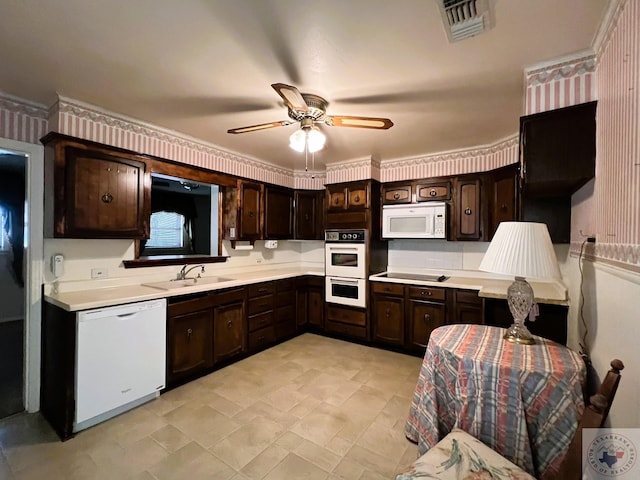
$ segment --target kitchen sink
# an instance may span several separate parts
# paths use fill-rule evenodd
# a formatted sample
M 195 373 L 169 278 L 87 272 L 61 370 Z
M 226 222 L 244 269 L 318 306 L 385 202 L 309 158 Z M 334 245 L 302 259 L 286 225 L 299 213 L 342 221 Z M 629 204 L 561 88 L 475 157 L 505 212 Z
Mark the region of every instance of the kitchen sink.
M 164 290 L 171 290 L 192 287 L 200 285 L 215 284 L 234 280 L 232 278 L 222 277 L 203 277 L 201 278 L 189 278 L 182 280 L 176 280 L 157 282 L 145 283 L 141 285 Z

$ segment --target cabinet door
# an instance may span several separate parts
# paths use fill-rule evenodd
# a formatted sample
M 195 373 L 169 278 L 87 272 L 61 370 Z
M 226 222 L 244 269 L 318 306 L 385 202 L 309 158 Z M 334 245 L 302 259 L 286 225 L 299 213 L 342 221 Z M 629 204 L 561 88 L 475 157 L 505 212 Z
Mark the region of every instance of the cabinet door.
M 356 209 L 361 209 L 368 208 L 369 204 L 368 191 L 367 184 L 359 184 L 355 185 L 348 186 L 348 192 L 347 207 L 349 210 Z
M 458 180 L 457 185 L 456 212 L 456 240 L 478 240 L 482 237 L 481 226 L 481 183 L 480 179 L 470 179 L 468 180 Z
M 96 151 L 67 147 L 66 152 L 66 172 L 65 199 L 66 215 L 64 230 L 64 237 L 105 238 L 142 238 L 148 235 L 148 219 L 144 218 L 144 186 L 145 164 Z M 57 223 L 62 219 L 55 219 Z
M 409 182 L 409 184 L 400 184 L 382 185 L 382 204 L 396 204 L 411 203 L 412 199 L 412 186 Z
M 517 169 L 515 165 L 492 173 L 493 187 L 493 194 L 491 200 L 491 226 L 488 240 L 491 240 L 500 222 L 516 221 L 516 199 L 517 177 Z
M 324 292 L 323 287 L 311 286 L 308 289 L 308 323 L 313 326 L 318 328 L 322 328 L 324 324 Z
M 195 374 L 212 366 L 212 336 L 213 312 L 211 308 L 203 310 L 168 317 L 168 350 L 167 379 L 169 384 L 183 377 Z
M 323 238 L 323 206 L 324 192 L 320 191 L 295 191 L 295 203 L 294 214 L 295 226 L 294 237 L 297 239 L 314 240 Z
M 327 194 L 327 211 L 343 210 L 347 208 L 347 188 L 343 185 L 329 185 L 326 190 Z
M 445 324 L 446 316 L 446 307 L 444 304 L 431 302 L 415 299 L 409 299 L 408 327 L 407 332 L 407 347 L 411 349 L 423 352 L 427 345 L 431 332 L 436 328 Z
M 404 301 L 403 297 L 375 294 L 373 297 L 373 335 L 375 340 L 396 345 L 404 345 Z
M 214 364 L 240 354 L 246 351 L 246 340 L 244 324 L 244 300 L 238 300 L 231 303 L 214 307 L 213 356 L 213 362 Z
M 289 239 L 293 238 L 293 218 L 294 210 L 293 201 L 294 199 L 292 190 L 269 186 L 265 186 L 265 204 L 264 239 Z
M 470 324 L 480 324 L 484 323 L 484 299 L 478 296 L 476 291 L 456 289 L 450 297 L 453 299 L 453 308 L 449 311 L 450 313 L 447 323 Z
M 451 183 L 447 181 L 440 181 L 436 182 L 430 182 L 418 183 L 416 186 L 416 201 L 420 202 L 423 201 L 440 201 L 449 200 L 451 197 Z
M 251 240 L 260 239 L 262 234 L 261 225 L 261 195 L 262 185 L 250 182 L 240 181 L 240 203 L 239 207 L 241 212 L 239 231 L 240 235 L 239 239 L 244 240 Z

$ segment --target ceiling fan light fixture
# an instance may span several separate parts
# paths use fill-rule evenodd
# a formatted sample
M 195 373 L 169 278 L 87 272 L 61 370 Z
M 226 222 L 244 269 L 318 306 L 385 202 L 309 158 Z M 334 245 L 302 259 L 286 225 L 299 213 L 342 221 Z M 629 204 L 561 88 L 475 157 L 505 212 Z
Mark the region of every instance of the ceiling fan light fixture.
M 317 127 L 313 127 L 308 130 L 307 135 L 307 146 L 308 150 L 312 153 L 320 150 L 324 147 L 326 140 L 325 136 Z
M 306 144 L 306 133 L 301 129 L 297 129 L 289 138 L 290 142 L 289 146 L 294 150 L 301 153 L 304 152 Z
M 305 148 L 310 154 L 321 150 L 324 146 L 326 141 L 326 137 L 317 127 L 313 126 L 311 127 L 306 127 L 296 130 L 289 138 L 290 142 L 289 146 L 296 151 L 301 153 L 305 151 Z

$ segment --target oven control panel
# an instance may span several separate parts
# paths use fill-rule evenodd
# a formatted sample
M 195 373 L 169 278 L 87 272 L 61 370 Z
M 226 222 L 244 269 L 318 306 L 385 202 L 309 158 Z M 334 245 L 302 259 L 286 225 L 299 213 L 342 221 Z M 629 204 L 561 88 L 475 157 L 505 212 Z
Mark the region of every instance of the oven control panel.
M 366 230 L 355 229 L 353 230 L 342 229 L 338 230 L 325 230 L 325 242 L 335 242 L 358 243 L 365 243 L 366 234 Z

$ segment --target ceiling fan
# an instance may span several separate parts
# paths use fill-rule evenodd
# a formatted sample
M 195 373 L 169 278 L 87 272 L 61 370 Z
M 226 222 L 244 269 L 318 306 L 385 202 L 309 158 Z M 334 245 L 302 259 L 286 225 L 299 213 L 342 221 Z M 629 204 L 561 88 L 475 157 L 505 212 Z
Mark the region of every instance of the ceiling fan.
M 389 129 L 393 124 L 392 120 L 385 118 L 336 115 L 326 115 L 326 109 L 329 104 L 324 98 L 313 94 L 301 93 L 296 87 L 281 83 L 276 83 L 271 85 L 284 101 L 288 109 L 289 120 L 278 121 L 231 129 L 226 132 L 233 134 L 245 133 L 277 127 L 290 125 L 299 122 L 302 128 L 295 132 L 290 139 L 292 148 L 301 152 L 306 149 L 310 152 L 315 152 L 324 146 L 324 136 L 315 125 L 322 124 L 329 126 L 377 129 Z

